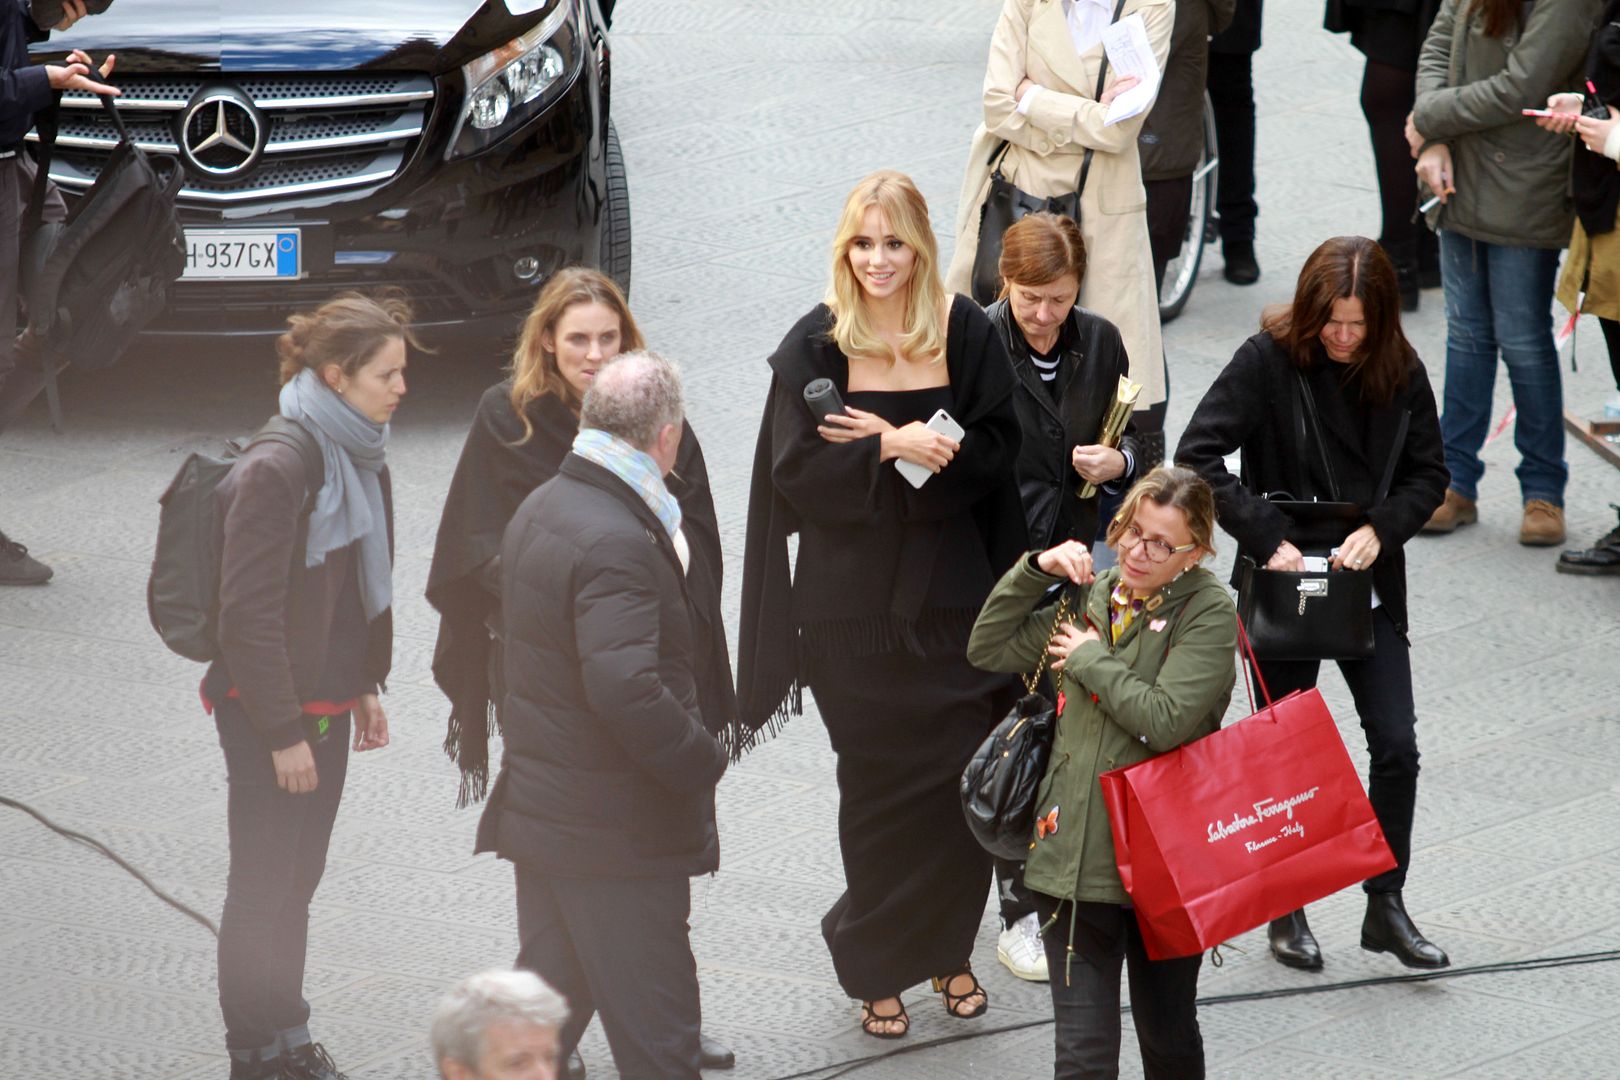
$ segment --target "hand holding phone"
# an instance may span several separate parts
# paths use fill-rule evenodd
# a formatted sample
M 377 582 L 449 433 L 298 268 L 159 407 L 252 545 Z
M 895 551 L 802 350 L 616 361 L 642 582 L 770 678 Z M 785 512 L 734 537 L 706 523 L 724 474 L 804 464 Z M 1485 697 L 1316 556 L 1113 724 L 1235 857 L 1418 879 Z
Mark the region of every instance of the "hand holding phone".
M 948 465 L 959 448 L 966 431 L 943 409 L 939 409 L 926 425 L 910 424 L 892 434 L 907 437 L 919 427 L 944 438 L 931 437 L 918 442 L 916 446 L 904 446 L 894 461 L 898 472 L 915 488 L 921 488 L 931 475 Z M 913 459 L 907 451 L 915 453 L 920 460 Z

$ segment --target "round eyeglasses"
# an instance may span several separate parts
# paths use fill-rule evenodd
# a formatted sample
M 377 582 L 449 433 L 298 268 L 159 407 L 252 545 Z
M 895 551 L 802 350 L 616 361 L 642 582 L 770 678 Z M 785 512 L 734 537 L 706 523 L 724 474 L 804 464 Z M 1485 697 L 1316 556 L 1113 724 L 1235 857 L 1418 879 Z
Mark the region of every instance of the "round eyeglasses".
M 1145 542 L 1145 553 L 1151 563 L 1164 563 L 1173 555 L 1193 550 L 1198 547 L 1197 542 L 1179 546 L 1172 546 L 1159 539 L 1146 539 L 1143 533 L 1134 523 L 1125 527 L 1118 541 L 1121 550 L 1131 549 Z

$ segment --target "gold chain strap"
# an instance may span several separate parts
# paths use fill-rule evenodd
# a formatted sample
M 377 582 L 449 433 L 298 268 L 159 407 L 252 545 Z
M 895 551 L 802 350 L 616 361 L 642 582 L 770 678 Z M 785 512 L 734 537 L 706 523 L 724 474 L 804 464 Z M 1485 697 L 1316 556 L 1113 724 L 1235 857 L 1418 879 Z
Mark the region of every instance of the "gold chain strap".
M 1042 652 L 1033 675 L 1021 676 L 1028 693 L 1034 694 L 1050 658 L 1050 645 L 1070 615 L 1069 604 L 1071 594 L 1069 589 L 1065 588 L 1060 592 L 1060 597 L 1052 627 L 1047 639 L 1047 646 Z

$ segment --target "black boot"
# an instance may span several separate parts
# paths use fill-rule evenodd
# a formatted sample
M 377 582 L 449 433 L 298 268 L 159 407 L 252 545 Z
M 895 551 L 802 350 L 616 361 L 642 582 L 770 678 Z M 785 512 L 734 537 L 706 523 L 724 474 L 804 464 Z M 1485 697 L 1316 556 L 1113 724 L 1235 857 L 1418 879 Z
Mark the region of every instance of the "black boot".
M 700 1032 L 700 1068 L 707 1070 L 723 1070 L 732 1069 L 735 1065 L 735 1055 L 731 1049 L 715 1040 Z
M 1582 550 L 1565 550 L 1554 567 L 1561 573 L 1588 575 L 1620 575 L 1620 524 L 1613 530 L 1598 539 L 1591 548 Z M 1620 504 L 1610 504 L 1612 508 L 1620 512 Z
M 321 1044 L 312 1042 L 287 1051 L 284 1058 L 283 1075 L 288 1080 L 348 1080 L 347 1076 L 339 1070 Z
M 585 1080 L 586 1074 L 586 1068 L 577 1048 L 570 1052 L 565 1063 L 564 1074 L 565 1080 Z
M 1224 264 L 1223 275 L 1228 282 L 1240 285 L 1249 285 L 1255 283 L 1260 276 L 1260 269 L 1257 262 L 1253 241 L 1225 240 L 1222 246 Z
M 250 1063 L 233 1058 L 230 1067 L 229 1080 L 284 1080 L 283 1062 L 280 1056 L 262 1062 Z
M 1450 962 L 1445 952 L 1425 939 L 1405 910 L 1401 892 L 1368 893 L 1368 906 L 1361 933 L 1361 946 L 1370 952 L 1390 952 L 1407 967 L 1423 969 L 1436 969 L 1448 967 Z
M 1319 946 L 1308 925 L 1304 909 L 1300 909 L 1269 923 L 1268 934 L 1271 952 L 1280 963 L 1294 968 L 1311 971 L 1322 970 L 1323 960 Z

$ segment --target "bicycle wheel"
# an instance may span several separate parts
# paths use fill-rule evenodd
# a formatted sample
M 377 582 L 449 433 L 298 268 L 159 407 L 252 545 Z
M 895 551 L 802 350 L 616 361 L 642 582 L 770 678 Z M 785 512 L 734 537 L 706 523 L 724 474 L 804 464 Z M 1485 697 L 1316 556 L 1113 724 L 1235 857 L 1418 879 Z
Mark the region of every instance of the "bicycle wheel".
M 1210 235 L 1219 163 L 1212 105 L 1206 93 L 1202 116 L 1203 150 L 1193 176 L 1193 187 L 1187 228 L 1179 255 L 1168 263 L 1159 297 L 1160 323 L 1172 321 L 1184 309 L 1198 276 L 1203 252 Z

